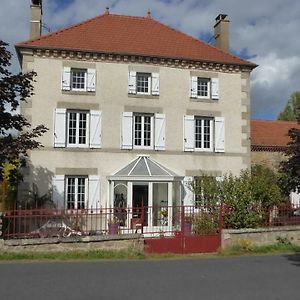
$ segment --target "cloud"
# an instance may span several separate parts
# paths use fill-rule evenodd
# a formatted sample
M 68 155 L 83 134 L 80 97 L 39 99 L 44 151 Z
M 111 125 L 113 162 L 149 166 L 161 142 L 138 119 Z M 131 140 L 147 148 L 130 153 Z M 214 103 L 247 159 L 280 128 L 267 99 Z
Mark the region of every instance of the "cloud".
M 300 39 L 297 38 L 300 25 L 300 2 L 292 0 L 268 0 L 264 1 L 258 0 L 209 0 L 83 0 L 43 0 L 44 12 L 43 20 L 53 31 L 104 13 L 105 7 L 109 6 L 112 13 L 145 16 L 149 8 L 154 18 L 173 27 L 196 37 L 206 40 L 213 36 L 214 18 L 220 13 L 225 13 L 229 15 L 231 23 L 230 36 L 232 50 L 236 53 L 253 57 L 253 61 L 260 65 L 252 74 L 252 117 L 273 119 L 284 106 L 291 93 L 299 89 L 298 81 L 300 70 L 299 60 Z M 27 39 L 29 32 L 29 0 L 2 0 L 0 15 L 0 38 L 13 44 L 19 41 Z M 15 58 L 12 70 L 18 70 L 18 64 Z

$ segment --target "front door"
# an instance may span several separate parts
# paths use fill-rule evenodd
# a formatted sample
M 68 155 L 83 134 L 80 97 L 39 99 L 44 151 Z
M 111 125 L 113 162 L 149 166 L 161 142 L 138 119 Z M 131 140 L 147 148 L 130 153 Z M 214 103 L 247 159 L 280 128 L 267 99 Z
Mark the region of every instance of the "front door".
M 149 186 L 150 185 L 146 184 L 136 183 L 138 184 L 133 184 L 133 194 L 132 201 L 133 215 L 133 219 L 140 219 L 142 216 L 142 209 L 140 208 L 144 207 L 144 226 L 148 226 L 148 202 Z

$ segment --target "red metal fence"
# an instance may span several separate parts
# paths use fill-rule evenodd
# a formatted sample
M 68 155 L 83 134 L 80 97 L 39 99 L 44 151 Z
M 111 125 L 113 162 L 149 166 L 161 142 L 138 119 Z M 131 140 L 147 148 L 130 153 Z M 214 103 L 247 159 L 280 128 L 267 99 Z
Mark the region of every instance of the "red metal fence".
M 17 209 L 5 211 L 2 216 L 3 227 L 2 232 L 5 239 L 19 238 L 54 237 L 74 237 L 98 235 L 142 233 L 148 238 L 153 238 L 189 236 L 216 236 L 220 234 L 222 228 L 236 228 L 242 224 L 247 224 L 243 227 L 263 227 L 293 225 L 300 225 L 300 206 L 281 206 L 265 209 L 259 207 L 248 209 L 246 213 L 250 212 L 251 222 L 244 216 L 238 210 L 231 207 L 210 206 L 146 206 L 134 208 L 105 208 L 69 210 L 67 209 L 60 210 L 54 209 Z

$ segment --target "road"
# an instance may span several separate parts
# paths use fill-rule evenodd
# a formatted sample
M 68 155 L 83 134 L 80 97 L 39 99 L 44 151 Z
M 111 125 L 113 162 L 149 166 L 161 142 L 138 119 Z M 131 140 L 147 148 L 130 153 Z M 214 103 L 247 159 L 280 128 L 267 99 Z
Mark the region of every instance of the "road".
M 0 299 L 7 300 L 13 299 L 32 300 L 38 299 L 47 300 L 70 299 L 74 300 L 107 299 L 117 300 L 154 299 L 172 300 L 179 299 L 192 300 L 231 299 L 260 299 L 264 300 L 289 299 L 300 299 L 300 254 L 298 255 L 285 255 L 204 259 L 166 260 L 121 261 L 52 262 L 0 263 Z

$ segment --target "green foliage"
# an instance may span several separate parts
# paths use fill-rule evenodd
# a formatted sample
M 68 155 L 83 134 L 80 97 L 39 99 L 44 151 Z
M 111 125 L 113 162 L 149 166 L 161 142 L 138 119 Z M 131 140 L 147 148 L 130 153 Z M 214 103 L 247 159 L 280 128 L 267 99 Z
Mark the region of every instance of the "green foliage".
M 298 119 L 297 116 L 299 112 L 300 104 L 300 92 L 298 91 L 293 93 L 288 101 L 284 110 L 279 114 L 278 119 L 278 120 L 287 121 L 295 121 Z
M 218 213 L 218 208 L 217 210 L 212 212 L 204 211 L 195 214 L 192 219 L 193 229 L 193 230 L 196 235 L 200 235 L 215 234 L 217 233 L 219 224 Z
M 281 190 L 278 185 L 278 180 L 277 175 L 270 169 L 257 165 L 252 167 L 251 172 L 248 170 L 242 170 L 239 176 L 228 174 L 224 176 L 222 181 L 217 181 L 214 177 L 203 176 L 203 180 L 197 179 L 192 185 L 193 190 L 196 194 L 196 198 L 205 199 L 207 205 L 211 205 L 211 211 L 214 204 L 222 202 L 224 204 L 225 212 L 223 220 L 226 227 L 235 228 L 251 228 L 260 226 L 264 221 L 265 215 L 264 210 L 279 204 L 282 200 L 282 195 Z M 202 222 L 206 222 L 205 217 Z

